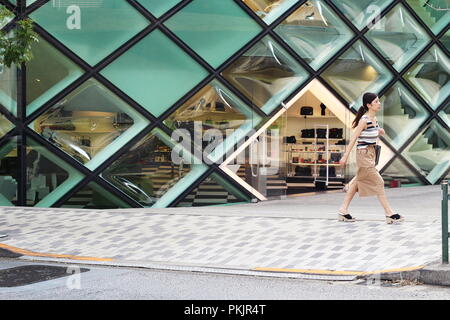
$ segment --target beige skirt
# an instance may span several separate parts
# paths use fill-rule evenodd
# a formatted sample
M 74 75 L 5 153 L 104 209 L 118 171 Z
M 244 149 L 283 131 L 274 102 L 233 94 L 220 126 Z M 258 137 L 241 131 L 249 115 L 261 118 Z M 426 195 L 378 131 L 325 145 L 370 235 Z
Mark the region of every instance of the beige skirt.
M 361 149 L 356 149 L 356 159 L 358 170 L 354 181 L 357 185 L 357 191 L 360 197 L 376 196 L 385 194 L 384 187 L 384 181 L 378 171 L 375 167 L 375 150 L 373 146 L 368 146 L 367 148 Z

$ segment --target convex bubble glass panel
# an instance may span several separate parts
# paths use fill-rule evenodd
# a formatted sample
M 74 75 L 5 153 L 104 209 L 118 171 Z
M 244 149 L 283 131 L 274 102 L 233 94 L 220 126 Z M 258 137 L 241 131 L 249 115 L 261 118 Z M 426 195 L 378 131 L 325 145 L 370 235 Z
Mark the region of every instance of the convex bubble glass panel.
M 0 113 L 0 139 L 10 131 L 14 128 L 14 126 L 4 115 Z
M 398 157 L 383 171 L 382 175 L 386 186 L 390 186 L 391 181 L 395 180 L 400 182 L 402 187 L 406 187 L 417 186 L 423 185 L 422 181 L 416 177 L 416 174 L 411 171 Z
M 125 42 L 130 39 L 143 29 L 149 25 L 149 21 L 144 17 L 126 1 L 122 0 L 67 1 L 61 0 L 49 1 L 31 14 L 31 18 L 70 49 L 91 65 L 95 65 Z
M 297 2 L 297 0 L 242 0 L 245 4 L 257 14 L 265 23 L 269 25 L 285 12 Z
M 27 179 L 26 202 L 28 206 L 47 207 L 51 206 L 84 178 L 81 174 L 61 159 L 28 137 L 27 138 L 26 158 L 27 166 Z
M 13 139 L 4 145 L 0 147 L 0 206 L 11 206 L 17 204 L 17 189 L 19 178 L 19 168 L 20 168 L 18 155 L 17 148 L 17 144 L 16 139 Z
M 381 13 L 393 0 L 331 0 L 345 16 L 360 30 L 361 30 L 368 25 L 370 25 L 375 18 L 380 17 Z
M 27 98 L 27 115 L 29 115 L 43 105 L 47 101 L 58 93 L 83 74 L 83 70 L 79 67 L 63 54 L 41 37 L 39 37 L 39 42 L 32 44 L 33 59 L 27 63 L 27 72 L 26 76 L 27 86 L 26 94 Z
M 178 137 L 182 137 L 187 149 L 190 149 L 193 142 L 194 147 L 203 151 L 203 158 L 207 163 L 224 161 L 227 154 L 234 151 L 234 146 L 243 138 L 250 135 L 254 132 L 253 128 L 260 124 L 262 119 L 224 86 L 216 80 L 215 80 L 203 88 L 176 111 L 167 118 L 164 122 L 170 129 L 174 130 L 174 134 Z
M 201 160 L 195 159 L 192 156 L 181 144 L 169 137 L 159 129 L 155 129 L 145 137 L 117 160 L 103 172 L 102 176 L 119 190 L 123 192 L 136 201 L 145 207 L 168 207 L 172 201 L 208 169 Z
M 430 40 L 428 35 L 414 18 L 403 6 L 399 4 L 374 25 L 370 27 L 369 31 L 365 35 L 370 41 L 394 67 L 399 72 L 423 49 Z
M 403 144 L 424 122 L 428 118 L 429 113 L 399 81 L 380 98 L 382 105 L 382 114 L 377 117 L 381 127 L 385 130 L 386 134 L 384 137 L 396 148 L 400 148 Z
M 169 108 L 207 76 L 208 72 L 196 62 L 160 31 L 156 30 L 136 44 L 102 71 L 101 73 L 113 83 L 154 115 L 159 116 Z
M 434 45 L 405 73 L 404 77 L 411 85 L 434 110 L 448 97 L 450 90 L 450 59 L 438 46 Z
M 275 108 L 307 79 L 309 75 L 307 71 L 275 41 L 268 36 L 257 43 L 240 57 L 223 72 L 223 76 L 246 96 L 255 105 L 259 107 L 267 114 L 271 113 Z
M 186 196 L 176 207 L 193 207 L 202 206 L 223 205 L 241 203 L 247 203 L 251 201 L 251 198 L 239 190 L 222 177 L 215 173 L 214 173 L 206 179 L 197 187 Z
M 261 27 L 244 11 L 234 1 L 214 0 L 194 0 L 168 20 L 165 25 L 212 66 L 216 68 L 254 37 L 261 31 Z
M 31 125 L 36 132 L 91 169 L 95 168 L 125 144 L 149 123 L 144 117 L 98 82 L 91 79 L 86 82 L 52 107 L 34 121 Z
M 0 104 L 7 110 L 14 115 L 17 116 L 17 70 L 15 65 L 11 65 L 11 69 L 3 65 L 0 65 Z
M 439 116 L 444 120 L 448 127 L 449 126 L 450 128 L 450 102 L 440 113 L 439 111 Z
M 445 28 L 448 24 L 450 20 L 450 2 L 447 0 L 407 0 L 408 5 L 413 9 L 420 18 L 436 35 Z
M 443 35 L 442 36 L 440 40 L 447 50 L 448 53 L 450 53 L 450 29 Z
M 288 44 L 306 61 L 315 69 L 317 70 L 347 43 L 353 37 L 353 33 L 349 27 L 322 1 L 318 0 L 312 0 L 306 2 L 286 19 L 279 24 L 275 29 L 278 34 Z
M 154 15 L 154 16 L 159 17 L 161 16 L 182 0 L 138 0 L 138 2 Z
M 359 40 L 341 56 L 330 66 L 324 72 L 322 76 L 328 83 L 352 105 L 356 104 L 356 110 L 362 104 L 361 97 L 364 92 L 378 92 L 392 79 L 392 75 L 385 65 Z
M 422 133 L 417 136 L 414 140 L 401 154 L 422 173 L 431 184 L 435 184 L 450 166 L 450 133 L 435 120 L 433 120 Z

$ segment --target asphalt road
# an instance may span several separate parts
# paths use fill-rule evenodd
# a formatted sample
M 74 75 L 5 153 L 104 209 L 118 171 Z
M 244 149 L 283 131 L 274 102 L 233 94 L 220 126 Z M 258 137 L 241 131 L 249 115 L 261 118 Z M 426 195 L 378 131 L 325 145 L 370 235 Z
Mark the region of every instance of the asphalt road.
M 367 282 L 363 280 L 347 281 L 325 281 L 285 278 L 234 275 L 180 271 L 157 270 L 94 266 L 82 266 L 42 263 L 25 262 L 13 259 L 0 259 L 0 271 L 14 267 L 35 265 L 60 266 L 66 268 L 68 273 L 64 277 L 32 284 L 14 287 L 0 287 L 0 300 L 156 300 L 337 300 L 450 300 L 450 288 L 403 283 L 379 282 Z M 79 268 L 86 268 L 90 271 L 78 273 Z

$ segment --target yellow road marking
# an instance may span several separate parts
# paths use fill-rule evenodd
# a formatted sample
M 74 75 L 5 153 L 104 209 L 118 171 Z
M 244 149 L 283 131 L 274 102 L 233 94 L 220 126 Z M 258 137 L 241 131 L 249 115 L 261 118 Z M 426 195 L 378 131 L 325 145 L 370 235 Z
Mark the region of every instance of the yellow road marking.
M 113 261 L 113 259 L 107 258 L 86 257 L 80 256 L 69 255 L 61 254 L 55 254 L 39 253 L 26 250 L 0 243 L 0 248 L 2 248 L 13 252 L 16 253 L 28 256 L 44 257 L 59 258 L 69 259 L 73 260 L 94 261 Z

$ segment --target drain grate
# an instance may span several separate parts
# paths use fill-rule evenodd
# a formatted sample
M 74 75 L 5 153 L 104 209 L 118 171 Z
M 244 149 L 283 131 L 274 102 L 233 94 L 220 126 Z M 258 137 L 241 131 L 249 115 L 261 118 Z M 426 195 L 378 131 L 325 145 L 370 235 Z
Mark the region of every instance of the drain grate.
M 42 265 L 30 265 L 26 266 L 22 266 L 5 269 L 0 270 L 0 287 L 17 287 L 31 284 L 55 279 L 64 277 L 72 275 L 72 274 L 67 267 L 54 266 Z M 80 272 L 85 272 L 89 271 L 89 269 L 80 268 Z

